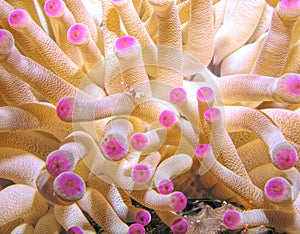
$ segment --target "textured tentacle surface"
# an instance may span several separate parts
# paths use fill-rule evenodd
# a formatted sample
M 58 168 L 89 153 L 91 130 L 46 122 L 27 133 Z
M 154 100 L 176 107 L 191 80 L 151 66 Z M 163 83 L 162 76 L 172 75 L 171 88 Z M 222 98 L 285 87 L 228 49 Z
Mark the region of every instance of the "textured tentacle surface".
M 206 198 L 237 202 L 244 207 L 242 212 L 217 210 L 224 213 L 223 222 L 228 229 L 240 229 L 263 225 L 272 227 L 278 232 L 297 233 L 300 226 L 299 216 L 300 140 L 299 130 L 300 84 L 299 68 L 300 0 L 294 0 L 105 0 L 52 0 L 32 1 L 0 0 L 0 233 L 96 233 L 98 224 L 107 233 L 145 233 L 155 220 L 147 210 L 136 206 L 133 200 L 151 209 L 175 234 L 193 232 L 189 225 L 199 225 L 195 216 L 190 223 L 181 215 L 189 198 Z M 207 233 L 218 233 L 218 227 L 208 227 Z

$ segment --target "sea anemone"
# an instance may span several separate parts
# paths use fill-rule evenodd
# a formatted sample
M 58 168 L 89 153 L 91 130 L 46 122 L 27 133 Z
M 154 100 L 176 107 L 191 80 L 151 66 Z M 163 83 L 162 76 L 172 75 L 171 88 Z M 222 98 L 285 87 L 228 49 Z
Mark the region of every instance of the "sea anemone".
M 68 0 L 26 1 L 0 0 L 0 211 L 0 233 L 61 233 L 97 233 L 90 221 L 95 222 L 108 233 L 144 233 L 151 220 L 150 211 L 136 206 L 136 202 L 154 211 L 174 234 L 188 233 L 190 223 L 179 214 L 186 206 L 188 198 L 209 198 L 235 202 L 243 207 L 243 211 L 232 210 L 225 212 L 222 221 L 228 229 L 248 228 L 265 224 L 279 232 L 297 233 L 300 228 L 300 166 L 298 158 L 300 150 L 300 41 L 300 0 L 267 1 L 263 0 L 95 0 Z

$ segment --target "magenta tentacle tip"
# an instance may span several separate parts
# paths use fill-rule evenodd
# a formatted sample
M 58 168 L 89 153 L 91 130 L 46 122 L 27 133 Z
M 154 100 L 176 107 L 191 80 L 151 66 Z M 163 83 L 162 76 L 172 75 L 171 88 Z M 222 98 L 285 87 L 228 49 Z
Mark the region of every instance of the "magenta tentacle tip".
M 222 220 L 226 227 L 231 229 L 235 228 L 239 225 L 241 217 L 240 216 L 239 212 L 238 212 L 234 210 L 230 210 L 228 211 L 224 214 L 224 215 Z
M 146 233 L 145 230 L 144 226 L 140 224 L 136 223 L 131 225 L 130 226 L 128 230 L 128 234 L 144 234 Z
M 291 188 L 289 182 L 285 179 L 281 177 L 275 177 L 268 180 L 268 181 L 265 186 L 264 191 L 267 198 L 272 202 L 277 203 L 281 203 L 287 201 L 290 197 L 291 192 Z
M 177 118 L 176 114 L 172 111 L 168 110 L 163 110 L 165 111 L 162 111 L 159 117 L 159 119 L 158 119 L 160 124 L 165 127 L 171 127 L 175 125 L 177 120 Z
M 274 84 L 274 91 L 275 91 L 274 95 L 280 99 L 279 101 L 283 102 L 292 103 L 296 104 L 300 102 L 300 75 L 295 73 L 287 73 L 282 76 L 278 79 L 276 81 Z
M 172 89 L 169 94 L 169 99 L 171 103 L 176 104 L 184 104 L 182 103 L 186 102 L 187 98 L 187 94 L 185 90 L 183 89 L 185 88 L 180 87 L 176 87 Z
M 64 2 L 61 0 L 47 0 L 44 5 L 44 9 L 46 13 L 49 17 L 59 17 L 63 15 L 65 8 Z
M 133 147 L 133 149 L 138 151 L 142 151 L 147 147 L 148 143 L 148 138 L 145 134 L 141 133 L 135 133 L 135 134 L 131 136 L 130 142 L 132 147 Z
M 151 215 L 148 211 L 144 210 L 140 210 L 142 211 L 137 212 L 136 217 L 135 216 L 136 223 L 141 224 L 143 226 L 145 226 L 149 224 L 151 220 Z
M 53 183 L 53 187 L 56 195 L 60 198 L 65 201 L 69 201 L 71 202 L 76 201 L 82 198 L 85 192 L 86 188 L 85 182 L 83 180 L 80 176 L 72 172 L 63 172 L 56 177 Z
M 90 36 L 90 34 L 89 30 L 86 25 L 85 25 L 81 23 L 75 23 L 68 29 L 67 33 L 67 37 L 70 42 L 76 45 L 80 45 L 86 43 L 88 40 Z
M 62 150 L 56 150 L 58 151 L 53 151 L 53 152 L 49 154 L 46 160 L 46 167 L 48 171 L 51 175 L 55 177 L 62 173 L 62 172 L 71 171 L 74 169 L 74 158 L 72 154 L 66 151 Z
M 292 74 L 288 77 L 289 78 L 285 80 L 284 84 L 286 89 L 289 93 L 290 94 L 294 96 L 300 96 L 300 76 L 298 75 L 292 75 Z
M 216 121 L 220 119 L 221 117 L 221 112 L 218 108 L 212 107 L 213 108 L 209 108 L 204 112 L 204 116 L 206 120 L 211 122 L 212 121 Z
M 81 228 L 77 226 L 72 226 L 74 227 L 69 228 L 66 233 L 67 234 L 84 234 L 84 232 Z
M 151 177 L 151 170 L 147 165 L 143 164 L 138 164 L 134 166 L 131 172 L 131 176 L 133 180 L 137 183 L 146 183 Z
M 122 139 L 122 137 L 112 136 L 110 135 L 105 137 L 101 140 L 100 147 L 105 157 L 111 160 L 116 161 L 122 159 L 128 152 L 128 147 L 126 143 L 126 139 Z
M 188 230 L 188 222 L 184 219 L 179 219 L 177 220 L 172 224 L 171 229 L 174 234 L 183 234 L 187 232 Z
M 65 97 L 61 99 L 60 99 L 56 107 L 56 112 L 58 117 L 63 120 L 70 120 L 72 118 L 73 110 L 73 100 L 69 97 Z
M 212 88 L 208 87 L 200 87 L 197 91 L 197 99 L 202 102 L 208 102 L 208 103 L 213 101 L 214 99 L 214 92 Z
M 115 49 L 118 51 L 127 50 L 125 49 L 131 48 L 138 45 L 139 43 L 137 39 L 131 36 L 125 36 L 118 38 L 115 43 Z
M 281 0 L 279 3 L 280 8 L 281 7 L 292 8 L 300 7 L 300 1 L 298 0 Z
M 185 208 L 187 203 L 187 199 L 185 195 L 183 193 L 179 192 L 175 192 L 171 195 L 172 199 L 172 203 L 173 203 L 172 205 L 175 211 L 181 211 Z
M 157 189 L 160 194 L 169 194 L 173 192 L 174 190 L 174 185 L 172 181 L 168 179 L 165 179 L 160 182 L 159 183 Z
M 300 1 L 298 0 L 282 0 L 278 3 L 277 7 L 279 12 L 279 15 L 285 19 L 289 19 L 293 20 L 300 16 Z
M 276 157 L 275 160 L 276 165 L 281 169 L 288 169 L 295 165 L 297 159 L 297 155 L 296 152 L 292 151 L 288 149 L 283 149 L 279 152 L 278 152 Z
M 199 144 L 195 149 L 194 153 L 196 157 L 201 158 L 205 157 L 205 155 L 207 155 L 212 150 L 210 145 L 208 144 Z
M 30 17 L 29 16 L 27 12 L 21 9 L 14 9 L 10 14 L 8 18 L 8 21 L 11 27 L 17 28 L 21 27 L 20 28 L 24 26 Z
M 277 168 L 285 170 L 286 169 L 288 169 L 294 166 L 298 158 L 297 152 L 296 151 L 291 145 L 286 142 L 281 142 L 272 147 L 271 152 L 273 163 Z

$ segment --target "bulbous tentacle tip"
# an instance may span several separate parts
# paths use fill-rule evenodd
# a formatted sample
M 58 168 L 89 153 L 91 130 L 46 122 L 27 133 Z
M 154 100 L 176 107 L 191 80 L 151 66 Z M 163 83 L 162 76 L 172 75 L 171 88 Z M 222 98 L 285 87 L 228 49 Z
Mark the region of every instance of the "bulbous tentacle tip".
M 130 142 L 133 149 L 137 151 L 141 151 L 145 149 L 147 146 L 149 141 L 147 136 L 145 134 L 141 133 L 135 133 L 135 134 L 131 136 Z
M 177 116 L 176 115 L 173 111 L 169 110 L 166 110 L 162 111 L 158 119 L 160 124 L 165 127 L 171 127 L 175 125 L 177 120 Z
M 57 104 L 56 109 L 57 116 L 61 119 L 65 121 L 70 121 L 72 117 L 73 111 L 74 98 L 72 97 L 62 97 Z
M 215 97 L 214 90 L 210 87 L 200 87 L 197 91 L 196 96 L 197 94 L 197 98 L 199 101 L 208 103 L 208 104 L 213 102 Z
M 30 18 L 29 14 L 24 10 L 22 9 L 14 9 L 10 14 L 8 18 L 8 21 L 11 27 L 16 28 L 21 28 L 25 27 Z
M 281 0 L 277 5 L 278 12 L 281 18 L 282 18 L 286 20 L 292 20 L 297 19 L 300 15 L 300 0 Z
M 55 177 L 64 172 L 73 170 L 75 166 L 75 160 L 72 154 L 67 151 L 63 150 L 57 150 L 52 152 L 47 156 L 46 161 L 46 167 L 48 171 L 51 175 Z
M 107 159 L 111 160 L 116 161 L 120 160 L 127 155 L 128 151 L 128 148 L 127 141 L 124 137 L 115 135 L 108 135 L 103 138 L 100 143 L 100 148 L 103 154 Z
M 146 233 L 145 230 L 144 226 L 140 224 L 136 223 L 131 225 L 130 226 L 128 230 L 128 234 L 144 234 Z
M 66 7 L 63 1 L 61 0 L 47 0 L 44 5 L 44 9 L 46 14 L 50 17 L 59 17 L 63 15 L 65 11 L 65 7 Z
M 198 159 L 202 159 L 208 154 L 211 152 L 212 152 L 212 148 L 211 148 L 210 144 L 199 144 L 195 149 L 194 154 Z
M 295 73 L 288 73 L 279 78 L 275 83 L 275 92 L 276 94 L 282 101 L 294 104 L 299 104 L 300 102 L 300 75 Z
M 84 232 L 81 228 L 77 226 L 72 226 L 74 227 L 69 228 L 66 233 L 67 234 L 84 234 Z
M 185 195 L 183 193 L 179 192 L 174 192 L 172 195 L 172 199 L 173 205 L 172 205 L 176 212 L 177 211 L 181 211 L 186 207 L 187 203 L 187 199 Z
M 151 170 L 147 165 L 143 164 L 137 164 L 132 168 L 131 175 L 132 179 L 137 183 L 144 183 L 148 182 L 151 177 Z
M 151 215 L 148 211 L 144 210 L 140 210 L 142 211 L 137 212 L 136 217 L 135 216 L 136 223 L 140 224 L 144 226 L 148 225 L 150 223 L 151 219 Z
M 273 164 L 278 168 L 283 170 L 288 169 L 294 166 L 297 160 L 298 160 L 298 156 L 296 151 L 294 147 L 292 146 L 287 142 L 280 142 L 271 148 L 271 155 Z
M 177 220 L 172 224 L 171 229 L 174 234 L 183 234 L 187 232 L 188 230 L 188 222 L 184 219 L 179 219 Z
M 187 99 L 187 94 L 184 88 L 180 87 L 176 87 L 172 89 L 169 94 L 169 99 L 171 103 L 179 105 L 185 103 Z
M 67 33 L 67 37 L 68 39 L 72 44 L 79 45 L 86 43 L 87 43 L 90 38 L 90 33 L 88 28 L 85 24 L 79 23 L 75 23 L 68 29 Z
M 56 177 L 53 183 L 53 187 L 56 195 L 61 199 L 64 201 L 74 202 L 80 200 L 83 196 L 86 190 L 86 186 L 84 180 L 78 175 L 72 172 L 63 172 Z
M 174 190 L 174 185 L 172 181 L 168 179 L 164 179 L 166 180 L 161 180 L 163 181 L 159 182 L 157 189 L 160 194 L 169 194 L 173 192 Z
M 221 116 L 221 112 L 218 108 L 214 107 L 210 107 L 212 108 L 208 108 L 204 113 L 204 116 L 207 121 L 209 122 L 213 122 L 219 120 L 220 120 L 220 119 L 222 115 Z
M 277 203 L 283 203 L 291 199 L 291 187 L 288 181 L 285 179 L 281 177 L 274 177 L 267 181 L 267 182 L 264 189 L 265 196 L 273 203 L 279 204 Z
M 120 51 L 125 50 L 131 48 L 135 46 L 138 46 L 139 44 L 138 40 L 134 37 L 130 36 L 125 36 L 118 38 L 115 43 L 115 49 L 116 51 Z
M 227 228 L 232 229 L 237 228 L 240 222 L 241 217 L 240 216 L 239 212 L 238 212 L 234 210 L 231 210 L 227 211 L 224 215 L 222 220 L 224 224 Z

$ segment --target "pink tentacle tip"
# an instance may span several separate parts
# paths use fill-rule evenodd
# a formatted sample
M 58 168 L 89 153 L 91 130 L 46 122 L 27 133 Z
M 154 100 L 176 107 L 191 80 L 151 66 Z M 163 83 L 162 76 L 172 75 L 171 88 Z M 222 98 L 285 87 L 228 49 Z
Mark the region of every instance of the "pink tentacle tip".
M 185 208 L 187 203 L 187 199 L 185 195 L 183 193 L 179 192 L 175 192 L 171 195 L 172 199 L 172 203 L 173 203 L 172 205 L 176 212 L 177 211 L 181 211 Z
M 123 140 L 121 137 L 113 136 L 109 135 L 102 139 L 101 144 L 100 142 L 100 147 L 105 157 L 111 160 L 116 161 L 122 159 L 128 152 L 128 148 L 125 137 Z
M 291 95 L 296 96 L 300 96 L 300 76 L 298 75 L 291 75 L 293 74 L 289 75 L 287 79 L 285 80 L 284 84 L 285 88 L 289 93 Z
M 84 232 L 81 228 L 77 226 L 72 226 L 74 227 L 69 228 L 66 233 L 67 234 L 84 234 Z
M 174 185 L 172 181 L 168 179 L 165 179 L 160 182 L 159 183 L 157 189 L 160 194 L 169 194 L 173 192 L 174 190 Z
M 288 200 L 290 197 L 291 192 L 291 188 L 289 182 L 285 179 L 281 177 L 273 177 L 275 178 L 271 178 L 266 184 L 264 190 L 266 197 L 272 202 L 277 203 L 281 203 Z
M 208 144 L 199 144 L 195 149 L 194 153 L 197 158 L 201 159 L 205 157 L 205 155 L 206 155 L 210 152 L 212 151 L 211 146 Z
M 163 110 L 165 111 L 162 111 L 160 115 L 158 121 L 159 119 L 160 124 L 165 127 L 171 127 L 175 125 L 176 124 L 177 118 L 176 114 L 172 111 L 168 110 Z
M 89 39 L 90 35 L 89 28 L 88 30 L 87 26 L 81 23 L 75 23 L 68 29 L 67 33 L 67 37 L 70 42 L 76 45 L 79 45 L 85 43 Z
M 58 17 L 62 15 L 63 15 L 65 8 L 64 2 L 60 0 L 47 0 L 44 5 L 44 9 L 46 13 L 49 17 Z
M 137 212 L 136 217 L 135 216 L 136 223 L 140 224 L 144 226 L 148 225 L 150 223 L 151 219 L 151 215 L 148 211 L 144 210 L 140 210 L 142 211 Z
M 65 98 L 60 99 L 57 105 L 56 110 L 57 115 L 60 119 L 65 120 L 70 120 L 72 118 L 73 110 L 73 101 L 72 99 L 68 97 L 63 97 Z
M 283 143 L 279 143 L 272 148 L 271 153 L 274 165 L 278 168 L 283 170 L 288 169 L 294 166 L 298 158 L 297 152 L 296 151 L 291 145 L 286 142 L 281 142 Z
M 237 227 L 239 225 L 240 221 L 241 218 L 239 213 L 236 211 L 234 210 L 230 210 L 226 212 L 223 217 L 223 222 L 227 228 L 233 229 Z
M 144 226 L 140 224 L 136 223 L 131 225 L 130 226 L 128 230 L 128 234 L 144 234 L 146 233 L 145 230 Z
M 11 27 L 17 27 L 15 28 L 22 27 L 23 27 L 29 19 L 30 18 L 27 12 L 21 9 L 14 9 L 10 14 L 8 18 L 8 21 Z
M 212 121 L 216 121 L 220 119 L 221 117 L 221 112 L 218 108 L 212 107 L 213 108 L 209 108 L 204 112 L 204 116 L 206 120 L 211 122 Z
M 137 133 L 133 135 L 132 135 L 130 140 L 131 146 L 132 146 L 134 150 L 141 151 L 142 151 L 147 147 L 148 143 L 148 138 L 145 134 L 141 133 Z
M 197 91 L 197 99 L 202 102 L 206 102 L 209 103 L 213 101 L 215 96 L 214 95 L 214 90 L 212 88 L 208 87 L 200 87 Z
M 293 20 L 297 19 L 300 15 L 300 0 L 281 0 L 278 4 L 277 6 L 279 14 L 282 18 L 289 20 Z
M 187 232 L 188 230 L 188 222 L 184 219 L 179 219 L 177 220 L 172 224 L 171 229 L 174 234 L 183 234 Z
M 85 183 L 82 178 L 78 175 L 72 172 L 63 172 L 56 177 L 53 183 L 53 187 L 55 192 L 58 197 L 65 201 L 76 201 L 82 198 L 86 190 L 86 186 Z
M 300 0 L 282 0 L 279 2 L 280 6 L 283 6 L 287 8 L 293 8 L 300 7 Z
M 172 89 L 169 94 L 169 99 L 171 103 L 176 104 L 184 104 L 182 103 L 186 102 L 187 98 L 187 94 L 185 90 L 181 87 L 176 87 Z
M 135 46 L 139 45 L 139 43 L 137 39 L 133 37 L 129 36 L 125 36 L 118 38 L 115 43 L 115 49 L 118 51 L 127 50 L 125 49 L 131 48 Z
M 55 177 L 64 172 L 73 170 L 75 165 L 74 160 L 74 158 L 72 154 L 66 151 L 61 150 L 57 150 L 49 154 L 46 160 L 46 167 L 48 171 L 51 175 Z
M 151 170 L 147 165 L 143 164 L 138 164 L 134 166 L 131 172 L 131 176 L 133 180 L 137 183 L 146 183 L 151 177 Z

